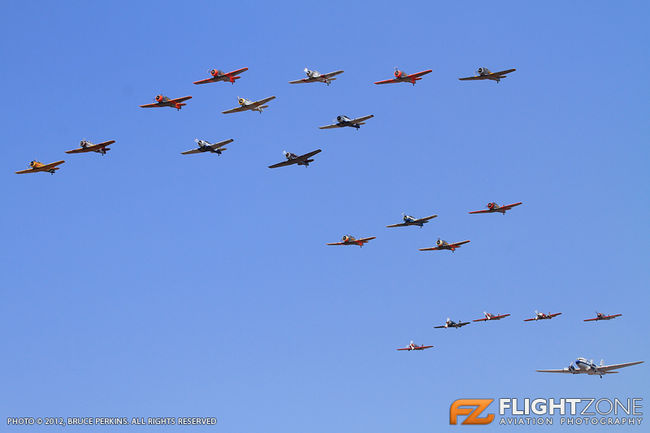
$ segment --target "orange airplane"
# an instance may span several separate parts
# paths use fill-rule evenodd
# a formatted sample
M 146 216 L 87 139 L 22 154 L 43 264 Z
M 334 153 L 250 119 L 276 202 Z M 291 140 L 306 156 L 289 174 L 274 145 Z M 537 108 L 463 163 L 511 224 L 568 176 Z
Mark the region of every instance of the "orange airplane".
M 366 243 L 376 238 L 377 237 L 369 237 L 365 238 L 357 239 L 353 236 L 349 235 L 344 235 L 342 238 L 342 242 L 333 243 L 329 243 L 326 245 L 357 245 L 361 247 Z
M 506 212 L 511 209 L 522 204 L 522 202 L 513 203 L 508 205 L 500 206 L 495 202 L 491 202 L 487 204 L 487 209 L 483 210 L 474 211 L 470 211 L 469 214 L 493 213 L 497 212 L 502 213 L 504 216 Z
M 217 69 L 211 69 L 209 72 L 212 77 L 194 82 L 195 85 L 210 83 L 221 81 L 227 82 L 228 81 L 234 84 L 237 79 L 242 78 L 237 75 L 248 70 L 247 66 L 246 68 L 237 69 L 237 70 L 225 73 Z
M 160 94 L 155 97 L 156 103 L 150 104 L 140 105 L 141 108 L 167 107 L 175 108 L 179 111 L 183 106 L 188 105 L 183 102 L 192 98 L 192 96 L 188 96 L 174 99 L 171 99 L 166 96 Z
M 96 144 L 90 143 L 92 142 L 83 139 L 80 143 L 80 147 L 78 148 L 67 151 L 64 153 L 71 154 L 92 152 L 96 152 L 104 155 L 110 150 L 109 145 L 114 143 L 116 140 L 111 140 Z
M 407 74 L 395 67 L 394 77 L 396 78 L 375 82 L 374 84 L 378 85 L 382 84 L 397 83 L 410 83 L 413 85 L 415 85 L 417 81 L 422 79 L 422 75 L 423 76 L 433 71 L 431 69 L 419 72 L 412 74 Z
M 43 172 L 47 172 L 53 174 L 60 168 L 56 166 L 63 164 L 66 161 L 62 160 L 48 164 L 44 164 L 38 161 L 34 160 L 29 163 L 30 169 L 14 172 L 17 174 L 21 174 Z

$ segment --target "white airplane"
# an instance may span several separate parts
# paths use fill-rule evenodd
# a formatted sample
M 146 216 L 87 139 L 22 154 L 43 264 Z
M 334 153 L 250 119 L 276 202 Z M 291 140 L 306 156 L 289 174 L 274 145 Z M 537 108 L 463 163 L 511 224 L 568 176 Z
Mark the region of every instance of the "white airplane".
M 463 326 L 470 324 L 470 322 L 463 322 L 459 320 L 458 322 L 455 322 L 449 318 L 447 318 L 445 324 L 443 325 L 438 326 L 434 326 L 434 328 L 440 329 L 441 328 L 460 328 Z
M 305 83 L 318 82 L 322 82 L 329 86 L 332 81 L 336 80 L 335 76 L 343 73 L 343 70 L 339 70 L 325 74 L 321 74 L 317 71 L 306 68 L 304 70 L 307 76 L 307 78 L 291 81 L 288 83 L 293 84 Z
M 257 111 L 261 114 L 263 109 L 268 107 L 266 103 L 276 98 L 275 96 L 271 96 L 258 101 L 252 101 L 245 98 L 237 97 L 240 107 L 224 111 L 221 113 L 226 114 L 244 111 L 250 110 Z
M 212 144 L 207 141 L 199 139 L 194 140 L 197 144 L 198 148 L 186 151 L 180 153 L 184 155 L 193 154 L 208 152 L 215 153 L 219 155 L 228 148 L 222 147 L 234 141 L 233 139 L 226 140 L 216 143 Z
M 606 374 L 613 374 L 619 372 L 613 370 L 622 368 L 643 363 L 645 361 L 641 361 L 619 364 L 605 365 L 602 359 L 600 365 L 596 365 L 592 360 L 588 361 L 587 359 L 580 357 L 573 363 L 572 363 L 567 367 L 563 369 L 553 370 L 536 370 L 537 372 L 556 373 L 581 374 L 598 375 L 601 377 Z
M 407 215 L 403 213 L 403 223 L 388 225 L 387 228 L 402 227 L 416 225 L 422 228 L 424 224 L 428 223 L 432 219 L 437 217 L 437 215 L 433 215 L 422 218 L 417 219 L 414 217 Z
M 365 124 L 365 121 L 369 119 L 374 117 L 374 115 L 369 115 L 357 118 L 352 119 L 347 116 L 343 115 L 336 116 L 336 123 L 320 127 L 318 129 L 327 129 L 347 127 L 353 127 L 359 130 L 360 126 Z

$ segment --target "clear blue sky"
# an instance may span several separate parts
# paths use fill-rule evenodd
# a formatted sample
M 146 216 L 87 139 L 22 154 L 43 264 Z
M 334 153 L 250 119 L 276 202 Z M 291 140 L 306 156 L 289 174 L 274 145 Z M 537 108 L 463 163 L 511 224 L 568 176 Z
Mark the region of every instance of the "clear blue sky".
M 330 432 L 338 431 L 409 432 L 457 431 L 448 425 L 449 403 L 463 397 L 648 397 L 650 365 L 635 366 L 605 378 L 537 374 L 536 368 L 562 368 L 579 355 L 612 363 L 650 359 L 648 340 L 649 109 L 648 2 L 306 2 L 45 2 L 4 4 L 1 30 L 2 132 L 0 192 L 3 197 L 0 322 L 2 339 L 0 413 L 3 426 L 7 416 L 217 416 L 218 428 L 123 428 L 119 431 Z M 313 166 L 268 170 L 266 166 L 282 160 L 282 149 L 300 153 L 322 148 Z M 479 319 L 483 311 L 513 314 L 506 320 L 451 330 L 432 329 L 446 319 Z M 191 85 L 213 67 L 229 70 L 250 67 L 236 84 Z M 287 81 L 303 77 L 304 66 L 321 71 L 346 70 L 333 85 L 288 85 Z M 193 138 L 236 140 L 223 155 L 179 155 L 194 145 Z M 373 86 L 372 82 L 390 77 L 396 65 L 410 72 L 433 69 L 418 85 Z M 518 69 L 501 83 L 457 81 L 477 67 Z M 220 114 L 236 105 L 236 95 L 255 99 L 277 95 L 265 113 Z M 339 114 L 376 116 L 360 130 L 318 130 Z M 108 155 L 64 155 L 82 139 L 116 141 Z M 160 92 L 172 97 L 194 95 L 184 110 L 138 108 Z M 56 175 L 13 175 L 33 159 L 67 161 Z M 440 216 L 424 228 L 384 229 L 403 213 Z M 378 237 L 363 249 L 324 246 L 346 233 Z M 467 215 L 490 201 L 525 203 L 507 215 Z M 438 238 L 472 241 L 457 252 L 418 252 Z M 564 313 L 550 322 L 523 323 L 536 309 Z M 582 323 L 596 310 L 625 315 L 609 323 Z M 395 352 L 411 340 L 436 346 L 424 353 Z M 606 431 L 591 426 L 574 431 Z

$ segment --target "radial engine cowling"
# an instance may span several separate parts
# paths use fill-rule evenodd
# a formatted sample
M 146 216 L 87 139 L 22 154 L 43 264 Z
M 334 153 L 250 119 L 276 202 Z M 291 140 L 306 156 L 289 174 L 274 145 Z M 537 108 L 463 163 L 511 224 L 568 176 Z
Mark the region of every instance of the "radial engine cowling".
M 483 67 L 479 67 L 477 70 L 477 73 L 480 75 L 489 74 L 490 72 L 487 68 Z
M 156 95 L 155 100 L 158 102 L 162 102 L 164 100 L 164 96 L 160 94 L 158 95 Z
M 495 209 L 497 206 L 498 205 L 494 202 L 491 202 L 487 204 L 488 209 Z
M 220 75 L 220 71 L 216 69 L 213 69 L 208 72 L 214 77 L 218 77 L 216 76 Z

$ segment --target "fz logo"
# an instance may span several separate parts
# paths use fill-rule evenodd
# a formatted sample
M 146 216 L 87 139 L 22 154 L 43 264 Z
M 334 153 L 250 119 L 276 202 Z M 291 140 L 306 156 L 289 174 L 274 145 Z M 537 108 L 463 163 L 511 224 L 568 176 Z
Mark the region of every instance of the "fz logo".
M 466 416 L 465 420 L 460 424 L 465 425 L 485 425 L 489 424 L 494 420 L 495 416 L 494 414 L 488 414 L 483 417 L 479 417 L 483 412 L 494 400 L 492 399 L 458 399 L 451 404 L 450 411 L 450 425 L 456 425 L 458 416 Z

